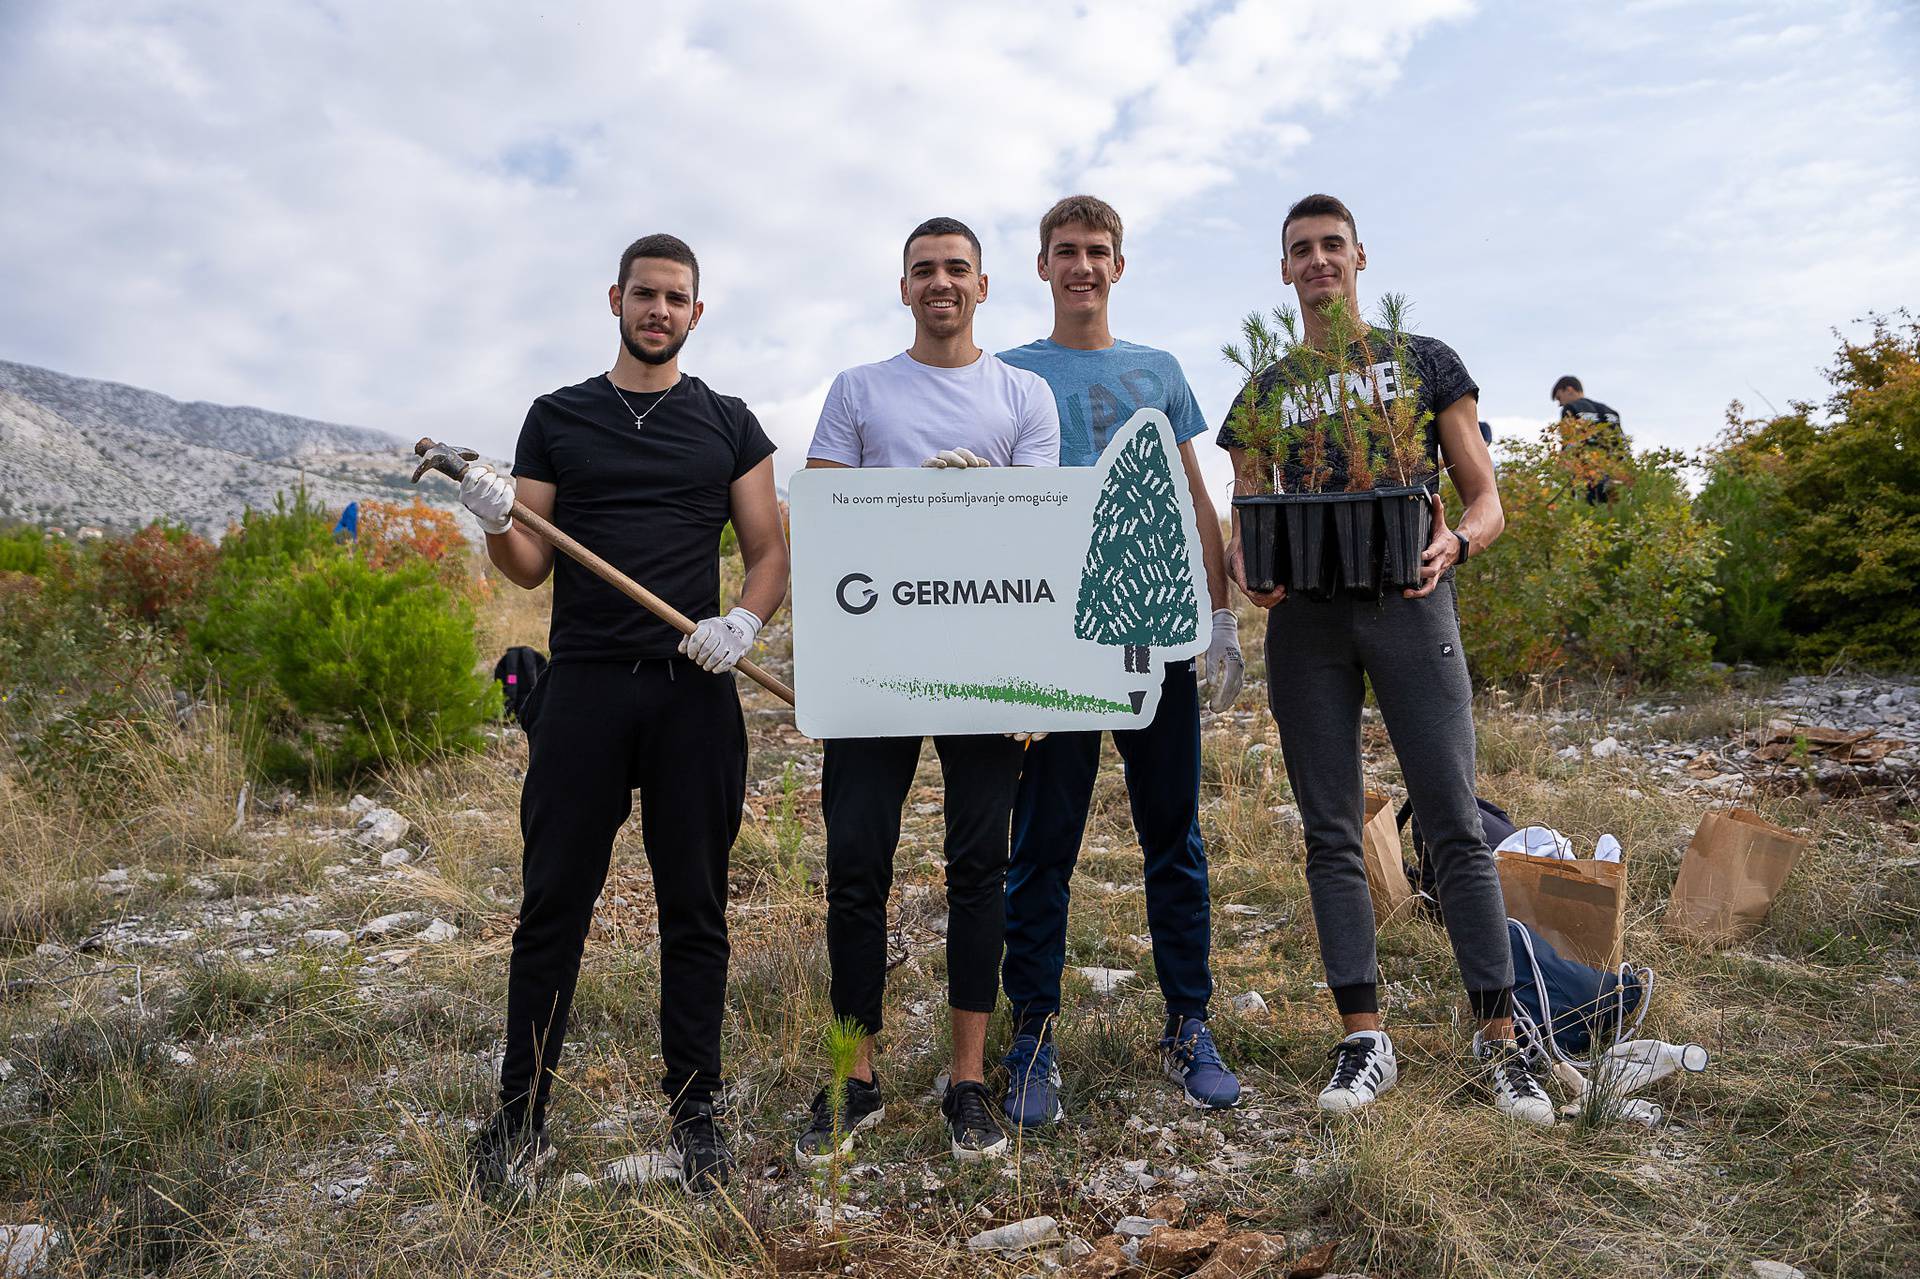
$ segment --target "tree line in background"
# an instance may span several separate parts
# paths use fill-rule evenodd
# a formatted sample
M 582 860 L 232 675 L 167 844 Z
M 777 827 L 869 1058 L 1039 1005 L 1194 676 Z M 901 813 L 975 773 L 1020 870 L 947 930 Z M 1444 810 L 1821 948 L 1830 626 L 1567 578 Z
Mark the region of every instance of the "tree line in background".
M 1461 621 L 1477 677 L 1496 684 L 1559 676 L 1681 684 L 1708 675 L 1712 661 L 1805 665 L 1911 665 L 1920 642 L 1920 325 L 1904 314 L 1873 318 L 1864 341 L 1841 340 L 1828 402 L 1757 420 L 1734 404 L 1718 443 L 1695 457 L 1659 449 L 1612 461 L 1612 501 L 1586 501 L 1594 460 L 1562 445 L 1556 431 L 1502 450 L 1498 475 L 1509 526 L 1498 547 L 1459 570 Z M 336 541 L 332 515 L 299 492 L 242 518 L 218 544 L 162 522 L 125 536 L 72 545 L 25 526 L 0 535 L 0 739 L 28 768 L 84 774 L 108 724 L 119 730 L 148 716 L 184 714 L 210 694 L 234 708 L 253 764 L 266 777 L 331 778 L 479 744 L 481 726 L 499 712 L 499 690 L 483 672 L 475 609 L 489 589 L 451 515 L 426 507 L 364 502 L 357 540 Z M 1705 477 L 1698 493 L 1689 493 L 1688 468 Z M 113 770 L 92 768 L 105 787 Z
M 1585 499 L 1595 459 L 1561 447 L 1557 430 L 1502 450 L 1497 469 L 1509 527 L 1495 549 L 1458 570 L 1462 624 L 1470 660 L 1482 681 L 1508 683 L 1554 673 L 1680 683 L 1703 676 L 1712 661 L 1807 666 L 1911 666 L 1920 650 L 1920 327 L 1905 313 L 1873 317 L 1864 341 L 1841 339 L 1826 405 L 1795 404 L 1787 414 L 1755 420 L 1736 402 L 1717 444 L 1693 457 L 1669 450 L 1644 450 L 1614 465 L 1613 501 L 1595 504 Z M 1697 495 L 1685 483 L 1689 466 L 1705 477 Z
M 0 538 L 0 723 L 30 776 L 45 768 L 69 776 L 85 769 L 106 725 L 137 725 L 161 716 L 190 714 L 195 700 L 213 693 L 236 709 L 250 759 L 264 776 L 294 780 L 347 776 L 366 768 L 478 745 L 480 726 L 498 712 L 499 691 L 481 670 L 474 607 L 489 586 L 474 570 L 454 517 L 421 504 L 362 503 L 358 537 L 336 540 L 333 517 L 302 492 L 278 497 L 273 510 L 249 510 L 217 545 L 182 527 L 158 522 L 128 536 L 71 545 L 24 527 Z

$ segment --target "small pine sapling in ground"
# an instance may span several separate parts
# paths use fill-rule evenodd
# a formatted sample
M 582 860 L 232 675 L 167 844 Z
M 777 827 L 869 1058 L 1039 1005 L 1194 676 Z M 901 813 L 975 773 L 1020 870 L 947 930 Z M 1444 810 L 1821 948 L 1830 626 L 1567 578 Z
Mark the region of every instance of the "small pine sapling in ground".
M 1387 331 L 1389 351 L 1396 378 L 1396 396 L 1380 401 L 1381 450 L 1388 475 L 1402 488 L 1423 485 L 1433 475 L 1427 441 L 1433 415 L 1420 407 L 1420 383 L 1410 354 L 1410 343 L 1406 320 L 1410 306 L 1404 294 L 1388 293 L 1382 296 L 1379 307 L 1380 327 Z
M 827 1090 L 829 1107 L 835 1123 L 830 1149 L 832 1156 L 823 1171 L 833 1205 L 834 1230 L 838 1234 L 842 1217 L 841 1210 L 840 1147 L 846 1136 L 838 1126 L 845 1109 L 847 1083 L 857 1062 L 865 1031 L 850 1017 L 840 1017 L 829 1023 L 826 1032 L 826 1046 L 829 1059 L 830 1077 Z

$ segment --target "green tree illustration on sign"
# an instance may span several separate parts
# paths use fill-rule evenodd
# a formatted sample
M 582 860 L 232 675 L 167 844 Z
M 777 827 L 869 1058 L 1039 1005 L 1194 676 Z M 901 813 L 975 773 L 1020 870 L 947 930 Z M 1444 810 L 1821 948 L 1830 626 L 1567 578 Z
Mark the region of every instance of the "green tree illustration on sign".
M 1093 516 L 1093 530 L 1076 600 L 1075 637 L 1123 649 L 1126 672 L 1151 674 L 1150 647 L 1188 643 L 1196 637 L 1196 606 L 1178 492 L 1157 430 L 1144 429 L 1133 432 L 1106 472 Z

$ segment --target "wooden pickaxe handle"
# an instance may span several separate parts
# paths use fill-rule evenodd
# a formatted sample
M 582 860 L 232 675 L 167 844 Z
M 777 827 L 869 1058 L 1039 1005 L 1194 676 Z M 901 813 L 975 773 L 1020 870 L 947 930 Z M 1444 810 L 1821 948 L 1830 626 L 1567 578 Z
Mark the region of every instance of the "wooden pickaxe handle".
M 511 507 L 513 518 L 628 597 L 682 633 L 691 635 L 697 625 L 668 603 L 629 577 L 516 499 Z M 794 705 L 795 695 L 791 687 L 744 656 L 735 667 L 789 705 Z M 453 449 L 422 439 L 416 447 L 416 454 L 427 459 L 415 473 L 416 480 L 425 469 L 437 469 L 457 479 L 446 465 L 436 465 L 429 452 L 435 447 Z

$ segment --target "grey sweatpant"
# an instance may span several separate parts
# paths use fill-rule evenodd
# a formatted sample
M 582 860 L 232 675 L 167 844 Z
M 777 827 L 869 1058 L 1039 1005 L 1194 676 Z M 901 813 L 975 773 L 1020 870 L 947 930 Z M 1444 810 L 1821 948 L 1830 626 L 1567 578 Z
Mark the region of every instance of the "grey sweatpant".
M 1341 1013 L 1377 1012 L 1378 971 L 1374 923 L 1361 849 L 1364 796 L 1360 734 L 1365 679 L 1370 680 L 1435 868 L 1441 910 L 1476 1017 L 1508 1016 L 1513 978 L 1502 895 L 1493 857 L 1484 839 L 1474 792 L 1475 745 L 1470 682 L 1460 640 L 1453 583 L 1449 578 L 1430 596 L 1412 601 L 1394 593 L 1377 601 L 1343 598 L 1322 602 L 1290 597 L 1269 611 L 1267 641 L 1269 702 L 1280 733 L 1286 769 L 1302 818 L 1306 845 L 1306 873 L 1327 982 Z

